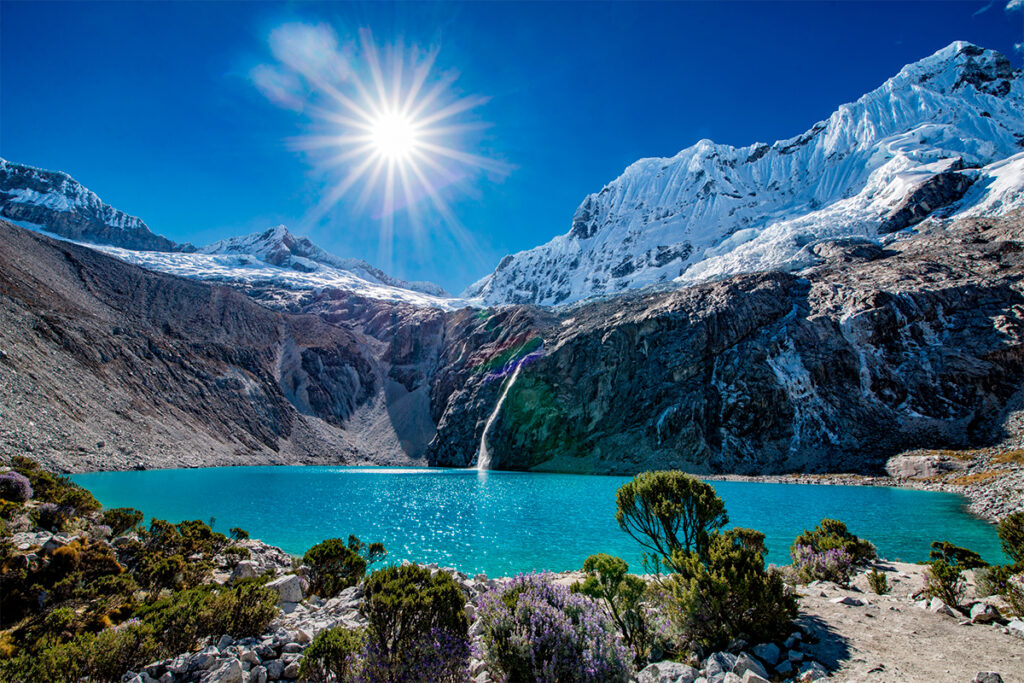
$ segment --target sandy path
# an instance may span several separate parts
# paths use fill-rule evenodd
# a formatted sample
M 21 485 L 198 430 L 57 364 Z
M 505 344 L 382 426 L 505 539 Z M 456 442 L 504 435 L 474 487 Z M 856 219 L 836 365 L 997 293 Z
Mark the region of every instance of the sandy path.
M 961 619 L 928 612 L 915 605 L 911 595 L 923 587 L 923 567 L 891 562 L 887 574 L 893 592 L 887 596 L 878 596 L 868 591 L 865 576 L 858 576 L 851 591 L 833 587 L 802 590 L 800 624 L 814 633 L 820 642 L 807 645 L 803 650 L 833 670 L 833 681 L 907 682 L 971 682 L 979 671 L 994 671 L 1000 673 L 1005 683 L 1024 683 L 1024 640 L 1005 634 L 999 625 L 960 625 Z M 869 602 L 864 607 L 835 604 L 829 600 L 841 596 L 851 596 Z

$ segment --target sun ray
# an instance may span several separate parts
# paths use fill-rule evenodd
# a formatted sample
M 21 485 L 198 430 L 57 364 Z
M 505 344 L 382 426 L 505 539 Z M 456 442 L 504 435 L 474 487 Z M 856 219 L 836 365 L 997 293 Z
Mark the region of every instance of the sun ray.
M 294 97 L 315 127 L 309 134 L 286 140 L 289 147 L 308 156 L 315 171 L 331 178 L 307 218 L 318 222 L 351 194 L 346 211 L 367 212 L 377 223 L 382 267 L 391 263 L 398 228 L 414 238 L 417 254 L 432 243 L 457 244 L 479 260 L 479 249 L 452 209 L 457 194 L 473 194 L 473 179 L 485 174 L 508 174 L 511 166 L 465 149 L 478 133 L 491 126 L 476 119 L 475 112 L 491 101 L 488 96 L 459 94 L 455 87 L 457 71 L 439 68 L 439 47 L 422 50 L 399 41 L 379 46 L 368 29 L 360 29 L 352 40 L 338 40 L 332 31 L 322 41 L 323 50 L 312 51 L 301 46 L 285 54 L 274 53 L 282 64 L 273 68 L 287 68 L 298 76 Z

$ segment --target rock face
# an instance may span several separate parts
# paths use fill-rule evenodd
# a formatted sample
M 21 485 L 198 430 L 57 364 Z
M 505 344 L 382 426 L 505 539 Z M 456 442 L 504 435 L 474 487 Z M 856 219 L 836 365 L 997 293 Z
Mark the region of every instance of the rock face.
M 754 473 L 880 469 L 887 455 L 924 443 L 934 448 L 986 441 L 999 433 L 1004 405 L 1019 392 L 1024 373 L 1024 323 L 1019 314 L 1024 301 L 1019 282 L 1024 265 L 1021 214 L 1001 219 L 974 219 L 921 225 L 919 233 L 859 258 L 847 249 L 831 250 L 832 258 L 797 275 L 777 272 L 743 275 L 682 290 L 582 304 L 558 315 L 527 308 L 504 309 L 492 318 L 467 320 L 460 334 L 464 345 L 500 343 L 522 358 L 527 340 L 542 339 L 544 355 L 523 366 L 487 436 L 494 468 L 627 473 L 657 467 L 680 467 L 691 471 Z M 500 387 L 510 379 L 466 370 L 474 364 L 451 362 L 434 383 L 439 400 L 445 386 L 459 387 L 450 394 L 429 454 L 432 464 L 463 465 L 472 461 Z M 464 347 L 451 355 L 472 358 L 472 350 Z
M 384 462 L 408 463 L 408 457 L 393 445 L 399 438 L 382 426 L 370 443 L 362 441 L 366 416 L 387 407 L 387 383 L 373 354 L 379 342 L 314 316 L 271 311 L 236 290 L 149 272 L 85 248 L 51 239 L 0 221 L 0 388 L 0 448 L 9 453 L 27 453 L 56 468 L 73 470 L 222 464 Z
M 192 249 L 191 245 L 180 246 L 161 236 L 154 234 L 142 220 L 124 213 L 104 203 L 95 195 L 65 173 L 38 169 L 0 159 L 0 217 L 42 225 L 49 231 L 72 240 L 123 247 L 128 249 L 168 251 Z
M 516 303 L 550 305 L 609 295 L 650 285 L 702 282 L 743 272 L 799 269 L 808 265 L 807 246 L 823 239 L 871 237 L 902 229 L 961 198 L 974 183 L 982 187 L 998 182 L 992 165 L 1019 153 L 1024 134 L 1024 81 L 1004 55 L 959 41 L 904 69 L 877 88 L 792 139 L 738 148 L 703 140 L 670 158 L 643 159 L 628 167 L 619 178 L 585 199 L 574 214 L 569 232 L 539 247 L 505 257 L 494 272 L 468 289 L 466 296 L 480 296 L 487 304 Z M 1011 203 L 1021 206 L 1019 195 Z

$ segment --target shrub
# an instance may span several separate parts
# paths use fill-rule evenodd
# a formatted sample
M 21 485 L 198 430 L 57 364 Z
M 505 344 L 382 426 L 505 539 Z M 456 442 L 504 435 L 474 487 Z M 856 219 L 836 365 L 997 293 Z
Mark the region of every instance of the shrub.
M 616 519 L 620 527 L 643 546 L 654 553 L 653 559 L 658 559 L 671 566 L 673 554 L 679 550 L 705 555 L 710 534 L 724 526 L 728 521 L 723 501 L 718 497 L 713 487 L 690 475 L 679 471 L 644 472 L 618 489 L 616 496 L 617 506 Z
M 962 569 L 941 559 L 931 562 L 925 573 L 925 592 L 929 597 L 938 598 L 947 605 L 958 608 L 965 592 L 965 585 L 962 575 Z
M 617 641 L 614 625 L 597 603 L 588 597 L 555 585 L 544 575 L 517 576 L 511 583 L 484 595 L 481 600 L 480 616 L 486 659 L 511 683 L 571 681 L 583 683 L 628 680 L 630 671 L 628 651 Z
M 386 553 L 384 546 L 380 543 L 363 544 L 357 537 L 350 535 L 347 544 L 339 538 L 327 539 L 309 549 L 303 557 L 303 563 L 309 567 L 308 577 L 311 593 L 327 598 L 331 597 L 348 587 L 355 585 L 365 574 L 368 565 L 380 560 Z
M 23 475 L 15 471 L 0 473 L 0 500 L 22 503 L 27 501 L 32 497 L 33 491 L 29 479 Z
M 212 598 L 212 588 L 207 586 L 177 592 L 139 610 L 138 616 L 160 633 L 165 655 L 170 656 L 192 649 L 200 637 L 204 636 L 210 631 L 208 606 Z
M 929 557 L 933 560 L 942 560 L 951 565 L 964 569 L 973 569 L 987 566 L 987 563 L 983 561 L 978 553 L 965 548 L 959 547 L 947 541 L 936 541 L 931 543 L 932 550 L 929 553 Z
M 606 554 L 598 554 L 587 557 L 582 568 L 588 575 L 584 582 L 571 587 L 575 591 L 601 601 L 608 609 L 625 642 L 633 651 L 633 660 L 638 669 L 647 662 L 655 636 L 655 631 L 646 607 L 643 602 L 647 588 L 646 582 L 638 576 L 628 574 L 629 565 L 623 560 Z
M 362 615 L 367 620 L 364 674 L 368 680 L 397 683 L 463 681 L 467 679 L 470 653 L 467 618 L 464 609 L 465 599 L 459 587 L 450 575 L 442 571 L 433 573 L 415 565 L 383 568 L 370 575 L 363 584 L 364 599 L 359 608 Z
M 119 536 L 126 533 L 130 530 L 137 529 L 145 517 L 142 512 L 133 508 L 122 507 L 109 509 L 103 512 L 102 520 L 104 524 L 110 527 L 113 536 Z
M 238 565 L 239 562 L 250 557 L 252 555 L 248 547 L 233 545 L 224 549 L 223 554 L 228 567 L 233 568 Z
M 303 556 L 303 562 L 309 569 L 307 577 L 310 584 L 309 592 L 328 599 L 342 590 L 358 583 L 365 573 L 366 563 L 364 559 L 346 545 L 341 539 L 334 538 L 325 540 L 309 549 Z
M 1003 519 L 998 526 L 998 534 L 1004 551 L 1014 562 L 1017 569 L 1024 570 L 1024 511 L 1017 511 Z
M 867 578 L 869 586 L 874 593 L 878 595 L 884 595 L 890 592 L 890 588 L 887 579 L 886 574 L 875 569 L 873 569 L 867 574 Z
M 58 505 L 54 503 L 45 503 L 32 510 L 30 517 L 36 526 L 52 532 L 59 532 L 64 530 L 70 520 L 72 511 L 66 507 Z
M 219 636 L 226 633 L 235 638 L 253 637 L 261 635 L 278 613 L 278 593 L 265 587 L 260 579 L 250 579 L 239 583 L 231 589 L 222 590 L 214 595 L 207 608 L 207 616 L 204 622 L 204 632 L 199 635 Z
M 723 649 L 734 639 L 741 638 L 750 642 L 764 642 L 784 637 L 797 613 L 796 599 L 789 594 L 779 572 L 765 570 L 763 535 L 752 530 L 733 530 L 710 535 L 706 558 L 695 552 L 678 551 L 672 563 L 679 568 L 668 584 L 678 610 L 673 616 L 685 638 L 687 648 L 696 653 Z
M 233 539 L 238 540 L 244 540 L 249 539 L 250 535 L 246 530 L 238 527 L 233 527 L 229 529 L 229 534 Z
M 979 597 L 985 597 L 1004 594 L 1007 589 L 1008 581 L 1013 574 L 1012 568 L 1008 566 L 992 566 L 988 567 L 978 568 L 975 572 L 975 579 L 977 586 L 977 592 Z
M 304 651 L 299 672 L 299 679 L 313 683 L 345 683 L 356 680 L 359 666 L 358 654 L 362 651 L 364 636 L 363 630 L 347 629 L 343 627 L 337 627 L 322 630 L 314 639 L 311 645 Z
M 796 572 L 797 580 L 802 583 L 809 583 L 816 580 L 829 581 L 846 586 L 854 574 L 853 560 L 844 547 L 840 547 L 822 551 L 815 551 L 812 547 L 805 545 L 794 545 L 791 549 L 791 555 L 794 561 L 793 565 Z
M 860 538 L 849 532 L 845 524 L 838 520 L 824 519 L 811 531 L 806 530 L 796 538 L 791 549 L 791 554 L 795 562 L 794 550 L 799 546 L 807 546 L 817 553 L 840 548 L 845 550 L 854 564 L 858 564 L 874 559 L 877 555 L 875 547 L 868 541 Z

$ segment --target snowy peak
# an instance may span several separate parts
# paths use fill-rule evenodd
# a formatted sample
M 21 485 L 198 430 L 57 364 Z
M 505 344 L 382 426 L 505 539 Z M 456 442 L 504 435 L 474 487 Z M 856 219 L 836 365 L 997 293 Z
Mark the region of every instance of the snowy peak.
M 503 258 L 496 271 L 468 289 L 466 296 L 480 296 L 488 303 L 560 304 L 652 285 L 686 284 L 755 270 L 797 270 L 811 264 L 811 245 L 820 240 L 856 236 L 870 239 L 914 224 L 937 211 L 965 210 L 971 184 L 990 185 L 988 166 L 1019 153 L 1024 142 L 1024 87 L 1021 75 L 1002 54 L 959 41 L 909 66 L 853 103 L 846 104 L 802 134 L 770 144 L 758 143 L 738 148 L 702 140 L 669 158 L 641 158 L 599 192 L 586 197 L 574 214 L 569 232 L 539 247 Z M 1021 194 L 1002 191 L 998 205 L 1012 209 Z
M 1013 79 L 1017 76 L 1007 57 L 998 52 L 980 47 L 965 41 L 957 41 L 931 55 L 905 67 L 883 87 L 897 88 L 915 85 L 944 93 L 970 86 L 981 93 L 1002 97 L 1009 93 Z
M 339 257 L 327 252 L 305 237 L 294 236 L 283 224 L 264 231 L 218 241 L 201 249 L 202 254 L 235 254 L 252 256 L 270 265 L 306 273 L 314 273 L 326 267 L 348 271 L 368 282 L 407 289 L 435 296 L 448 296 L 442 288 L 429 282 L 408 282 L 394 278 L 379 269 L 360 259 Z
M 154 234 L 142 220 L 116 209 L 101 201 L 99 197 L 65 173 L 40 169 L 0 159 L 0 216 L 17 221 L 33 224 L 67 239 L 132 249 L 161 251 L 192 250 L 191 245 L 179 245 L 161 236 Z

